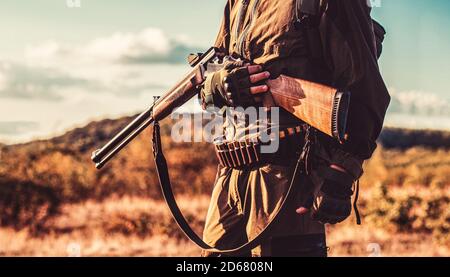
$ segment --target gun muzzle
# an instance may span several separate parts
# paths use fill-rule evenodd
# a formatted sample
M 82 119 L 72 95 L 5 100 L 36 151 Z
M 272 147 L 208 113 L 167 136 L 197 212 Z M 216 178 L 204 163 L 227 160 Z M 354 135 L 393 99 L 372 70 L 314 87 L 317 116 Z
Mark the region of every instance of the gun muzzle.
M 92 154 L 91 159 L 94 162 L 97 169 L 100 169 L 111 159 L 126 146 L 145 129 L 152 124 L 154 120 L 152 116 L 152 112 L 153 106 L 152 106 L 138 116 L 102 148 L 94 151 Z

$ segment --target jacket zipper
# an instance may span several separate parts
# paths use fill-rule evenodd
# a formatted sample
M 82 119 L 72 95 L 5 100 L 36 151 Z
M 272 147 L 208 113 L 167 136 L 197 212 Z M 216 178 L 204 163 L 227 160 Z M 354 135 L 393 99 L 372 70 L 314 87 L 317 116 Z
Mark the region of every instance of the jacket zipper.
M 253 4 L 248 25 L 245 27 L 240 36 L 238 40 L 237 39 L 238 42 L 236 46 L 236 52 L 238 53 L 243 57 L 245 56 L 244 49 L 245 44 L 245 40 L 253 24 L 254 20 L 256 16 L 257 8 L 260 1 L 261 0 L 255 0 Z M 240 9 L 240 13 L 244 8 L 246 9 L 248 8 L 249 0 L 243 0 L 246 5 L 245 6 L 243 5 L 241 11 Z M 240 26 L 243 22 L 242 21 L 244 20 L 240 20 L 238 28 L 239 27 L 240 29 Z M 238 31 L 239 29 L 237 29 L 237 33 Z

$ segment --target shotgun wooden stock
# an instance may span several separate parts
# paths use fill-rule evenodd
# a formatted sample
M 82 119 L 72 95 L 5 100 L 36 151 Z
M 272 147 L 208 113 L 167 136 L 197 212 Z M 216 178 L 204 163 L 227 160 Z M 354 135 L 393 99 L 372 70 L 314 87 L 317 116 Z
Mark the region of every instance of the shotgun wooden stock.
M 301 120 L 318 130 L 341 141 L 345 139 L 347 117 L 350 98 L 350 93 L 346 92 L 341 92 L 334 88 L 304 80 L 293 78 L 281 74 L 277 79 L 267 81 L 270 91 L 269 97 L 264 100 L 266 106 L 277 106 L 286 110 L 294 115 Z

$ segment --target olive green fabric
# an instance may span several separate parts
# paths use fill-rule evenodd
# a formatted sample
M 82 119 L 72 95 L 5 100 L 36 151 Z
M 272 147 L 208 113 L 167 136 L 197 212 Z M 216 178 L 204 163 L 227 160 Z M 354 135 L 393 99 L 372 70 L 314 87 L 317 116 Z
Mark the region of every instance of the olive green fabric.
M 203 238 L 208 244 L 220 248 L 237 246 L 253 238 L 261 232 L 267 224 L 277 213 L 284 198 L 290 182 L 292 168 L 270 164 L 258 167 L 243 169 L 219 168 L 206 220 Z M 296 213 L 299 203 L 305 202 L 306 198 L 311 197 L 319 190 L 322 180 L 315 172 L 310 178 L 313 182 L 306 184 L 306 179 L 301 180 L 302 184 L 297 185 L 292 199 L 276 220 L 275 224 L 268 238 L 258 247 L 252 251 L 252 256 L 272 256 L 271 250 L 270 237 L 295 236 L 309 234 L 321 234 L 325 232 L 324 225 L 311 219 L 310 214 L 300 215 Z M 302 185 L 308 186 L 309 193 L 298 190 Z M 208 252 L 203 254 L 208 257 Z

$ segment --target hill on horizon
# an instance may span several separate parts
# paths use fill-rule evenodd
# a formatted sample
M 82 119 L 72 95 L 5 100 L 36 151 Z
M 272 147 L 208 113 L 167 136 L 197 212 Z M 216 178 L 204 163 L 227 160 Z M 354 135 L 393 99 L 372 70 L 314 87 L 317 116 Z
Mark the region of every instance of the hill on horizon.
M 0 145 L 0 208 L 4 211 L 0 216 L 0 226 L 14 226 L 18 227 L 37 224 L 58 211 L 60 203 L 80 202 L 89 199 L 101 200 L 114 195 L 144 196 L 157 199 L 161 197 L 151 151 L 151 127 L 138 137 L 102 170 L 97 171 L 90 160 L 91 152 L 104 144 L 129 123 L 132 117 L 125 117 L 115 120 L 104 120 L 90 123 L 83 127 L 72 130 L 63 135 L 46 140 L 40 140 L 22 144 L 8 145 Z M 450 132 L 407 130 L 386 128 L 380 138 L 380 145 L 366 174 L 373 184 L 379 182 L 398 185 L 414 181 L 428 184 L 448 184 L 450 162 L 446 161 L 450 147 Z M 162 124 L 163 146 L 176 193 L 185 194 L 209 194 L 216 174 L 217 162 L 212 145 L 205 143 L 174 143 L 170 137 L 171 120 L 165 120 Z M 417 178 L 414 167 L 421 162 L 426 170 L 418 169 L 422 174 Z M 438 161 L 417 160 L 426 156 Z M 387 170 L 394 173 L 385 174 Z M 376 177 L 378 181 L 372 181 Z

